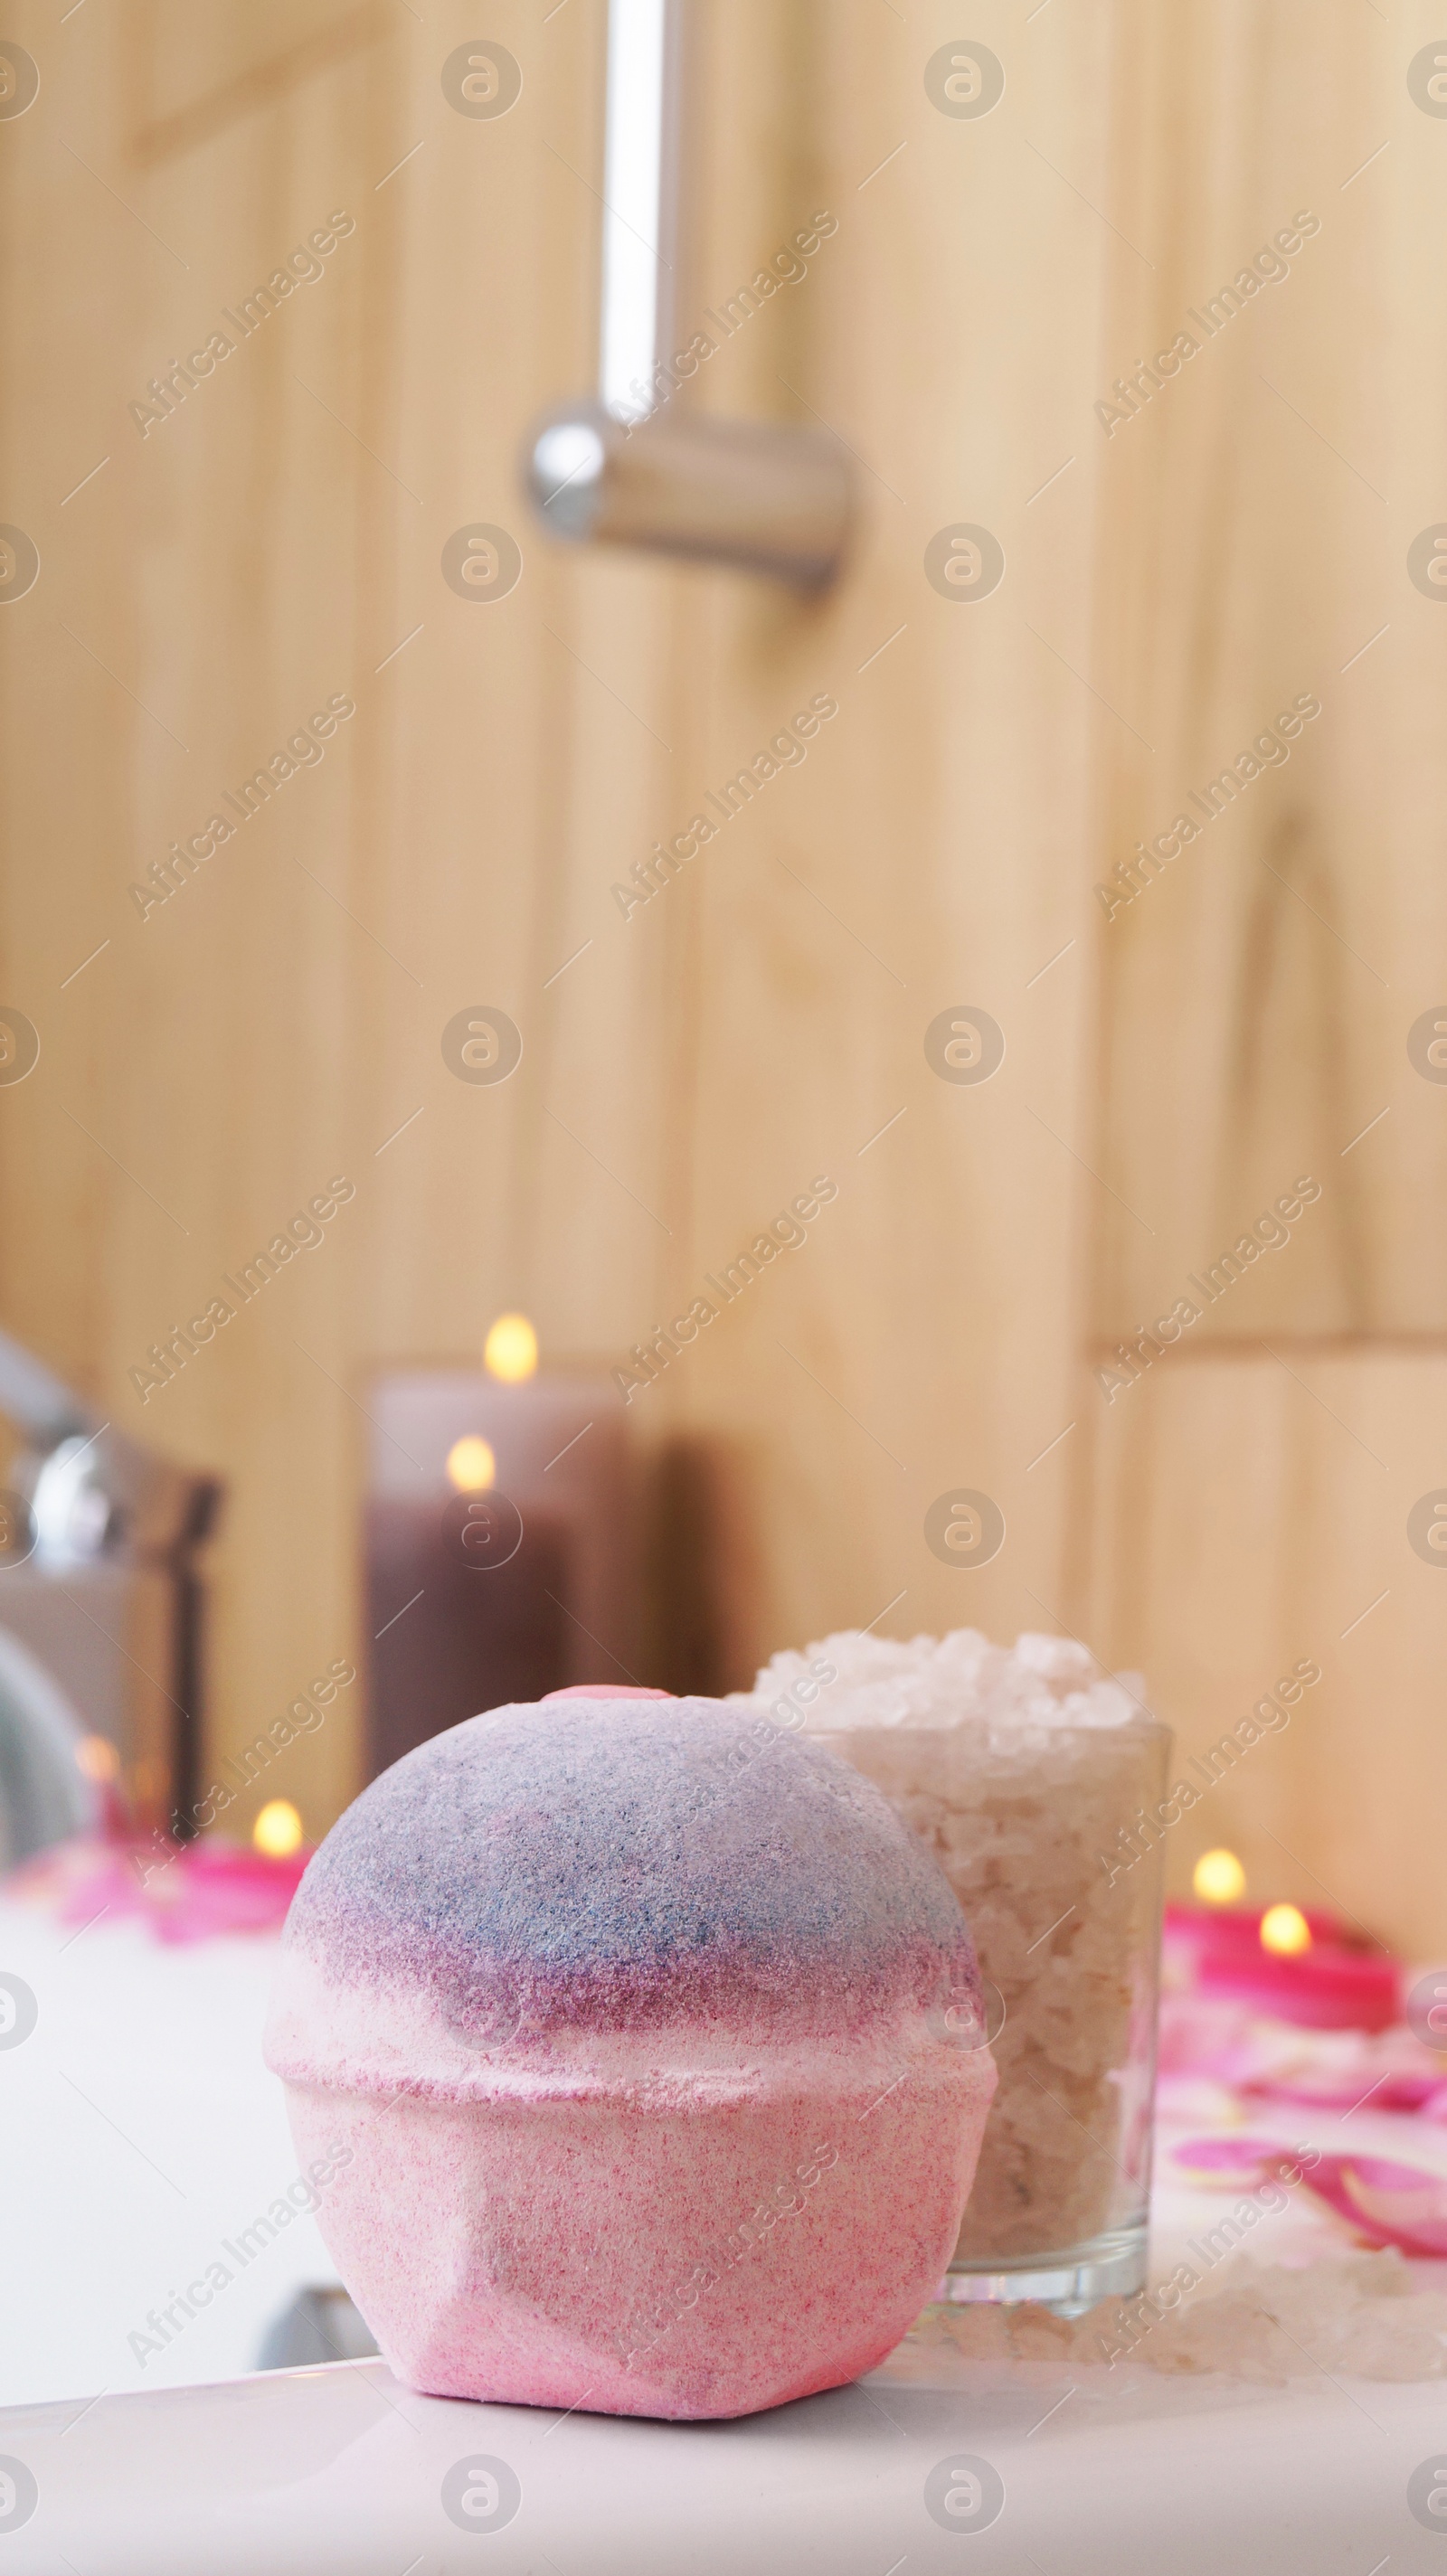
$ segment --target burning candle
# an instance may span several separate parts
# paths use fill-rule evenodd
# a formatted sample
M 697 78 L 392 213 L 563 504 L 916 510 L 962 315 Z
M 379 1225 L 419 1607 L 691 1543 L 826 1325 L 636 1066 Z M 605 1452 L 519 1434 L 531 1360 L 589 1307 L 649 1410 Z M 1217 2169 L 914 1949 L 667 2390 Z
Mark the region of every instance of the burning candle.
M 592 1676 L 627 1682 L 635 1668 L 640 1585 L 628 1443 L 617 1397 L 603 1382 L 540 1371 L 537 1335 L 528 1317 L 512 1312 L 495 1318 L 485 1339 L 483 1371 L 441 1370 L 389 1374 L 374 1385 L 367 1407 L 373 1424 L 366 1517 L 367 1600 L 372 1669 L 370 1768 L 375 1772 L 441 1729 L 503 1701 L 533 1699 Z
M 1204 1903 L 1213 1906 L 1236 1904 L 1244 1894 L 1246 1887 L 1245 1871 L 1236 1855 L 1225 1849 L 1217 1848 L 1202 1855 L 1196 1864 L 1193 1874 L 1193 1890 Z
M 1174 1904 L 1166 1908 L 1164 1957 L 1167 1982 L 1204 1995 L 1243 2002 L 1265 2015 L 1308 2027 L 1383 2030 L 1400 2018 L 1400 1964 L 1362 1932 L 1330 1915 L 1279 1901 L 1261 1910 L 1228 1907 L 1213 1911 Z
M 1311 1948 L 1312 1935 L 1305 1917 L 1298 1908 L 1288 1903 L 1278 1903 L 1268 1908 L 1260 1919 L 1259 1938 L 1263 1949 L 1276 1956 L 1287 1957 L 1301 1956 Z
M 304 1841 L 304 1829 L 299 1811 L 290 1800 L 273 1799 L 266 1802 L 257 1814 L 252 1830 L 253 1847 L 266 1857 L 284 1859 L 299 1851 Z
M 490 1376 L 506 1384 L 521 1383 L 535 1375 L 539 1353 L 536 1332 L 528 1318 L 511 1311 L 496 1318 L 489 1329 L 484 1346 L 484 1368 Z

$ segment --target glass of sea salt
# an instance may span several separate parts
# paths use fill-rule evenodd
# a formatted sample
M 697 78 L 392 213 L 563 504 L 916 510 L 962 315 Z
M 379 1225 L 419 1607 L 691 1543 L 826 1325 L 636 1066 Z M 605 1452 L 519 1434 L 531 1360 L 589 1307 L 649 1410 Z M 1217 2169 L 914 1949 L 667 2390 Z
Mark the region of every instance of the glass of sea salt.
M 759 1674 L 749 1705 L 827 1745 L 875 1782 L 945 1867 L 973 1933 L 986 1991 L 987 2027 L 963 2032 L 963 2045 L 987 2037 L 1000 2073 L 971 2197 L 942 2295 L 952 2300 L 1037 2301 L 1068 2317 L 1108 2295 L 1132 2295 L 1146 2280 L 1161 1895 L 1160 1864 L 1170 1733 L 1142 1704 L 1138 1676 L 1107 1677 L 1079 1643 L 1026 1633 L 1008 1650 L 970 1630 L 900 1642 L 848 1631 L 774 1658 Z

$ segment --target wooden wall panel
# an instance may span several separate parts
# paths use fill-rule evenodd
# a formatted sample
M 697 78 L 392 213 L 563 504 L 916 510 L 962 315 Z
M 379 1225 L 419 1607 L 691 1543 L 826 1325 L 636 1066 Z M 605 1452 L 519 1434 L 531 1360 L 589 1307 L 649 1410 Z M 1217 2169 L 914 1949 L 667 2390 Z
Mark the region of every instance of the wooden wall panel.
M 1439 126 L 1408 95 L 1407 63 L 1433 29 L 1421 11 L 1346 35 L 1344 21 L 1302 5 L 1263 12 L 1211 3 L 1170 13 L 1125 9 L 1120 20 L 1118 125 L 1132 142 L 1115 160 L 1109 213 L 1143 255 L 1118 261 L 1101 389 L 1142 350 L 1156 351 L 1302 209 L 1319 225 L 1235 314 L 1134 417 L 1093 434 L 1104 449 L 1098 647 L 1104 687 L 1133 730 L 1110 729 L 1099 880 L 1184 810 L 1202 833 L 1098 928 L 1103 989 L 1100 1153 L 1117 1201 L 1103 1207 L 1095 1329 L 1110 1342 L 1240 1234 L 1301 1171 L 1324 1184 L 1308 1239 L 1258 1265 L 1247 1288 L 1204 1318 L 1201 1335 L 1229 1339 L 1274 1331 L 1442 1332 L 1442 1097 L 1408 1062 L 1409 1029 L 1439 998 L 1447 897 L 1432 857 L 1447 757 L 1438 721 L 1447 621 L 1408 579 L 1410 543 L 1442 510 L 1439 433 L 1447 355 L 1434 270 L 1447 178 Z M 1304 692 L 1323 710 L 1210 824 L 1193 798 Z M 1161 107 L 1190 98 L 1201 112 L 1170 118 Z
M 629 924 L 634 937 L 668 939 L 679 962 L 677 1016 L 696 1049 L 692 1221 L 676 1281 L 717 1266 L 818 1170 L 837 1176 L 841 1193 L 792 1252 L 653 1391 L 682 1422 L 725 1428 L 748 1452 L 767 1569 L 739 1655 L 887 1614 L 886 1628 L 1049 1625 L 1058 1604 L 1062 1457 L 1033 1463 L 1069 1426 L 1075 1313 L 1076 1081 L 1086 1000 L 1079 895 L 1087 830 L 1092 699 L 1077 670 L 1090 615 L 1091 476 L 1083 458 L 1067 491 L 1035 495 L 1078 446 L 1060 396 L 1061 361 L 1086 364 L 1101 285 L 1103 233 L 1082 237 L 1071 191 L 1030 156 L 1026 135 L 1103 115 L 1105 60 L 1095 32 L 1079 28 L 1037 65 L 1005 11 L 985 12 L 976 32 L 1011 61 L 1005 101 L 986 122 L 945 119 L 925 95 L 923 63 L 955 30 L 942 11 L 910 21 L 849 6 L 798 14 L 809 36 L 753 10 L 711 15 L 710 93 L 742 104 L 710 129 L 700 301 L 715 301 L 817 205 L 840 216 L 806 283 L 783 294 L 707 370 L 708 407 L 755 417 L 822 419 L 858 457 L 864 520 L 849 581 L 812 615 L 718 585 L 695 606 L 717 682 L 696 725 L 697 778 L 725 775 L 817 688 L 833 692 L 840 709 L 808 754 L 667 897 Z M 1005 1511 L 1008 1544 L 985 1571 L 961 1574 L 929 1553 L 922 1525 L 935 1496 L 961 1485 L 987 1490 Z M 1005 583 L 980 604 L 954 605 L 928 586 L 922 558 L 937 528 L 962 520 L 996 531 L 1008 557 Z M 982 1006 L 1007 1034 L 1004 1066 L 981 1088 L 947 1086 L 925 1063 L 925 1028 L 953 1002 Z M 792 101 L 794 195 L 760 190 L 781 101 Z
M 43 576 L 0 636 L 12 732 L 3 935 L 6 988 L 43 1029 L 42 1067 L 3 1103 L 4 1319 L 147 1439 L 226 1472 L 232 1493 L 216 1558 L 214 1755 L 247 1738 L 328 1656 L 355 1649 L 360 1382 L 379 1354 L 469 1352 L 500 1297 L 528 1293 L 556 1339 L 581 1319 L 547 1311 L 527 1246 L 541 1153 L 519 1158 L 515 1117 L 451 1081 L 437 1043 L 451 1012 L 482 994 L 530 1010 L 552 956 L 573 696 L 546 624 L 565 632 L 570 607 L 544 554 L 513 599 L 479 613 L 456 599 L 438 573 L 447 534 L 477 517 L 519 524 L 514 451 L 529 413 L 592 370 L 591 205 L 600 15 L 579 7 L 565 45 L 517 8 L 496 23 L 526 63 L 525 95 L 510 123 L 464 121 L 443 98 L 438 66 L 470 21 L 417 31 L 390 9 L 303 79 L 287 73 L 298 40 L 338 22 L 326 12 L 195 13 L 136 7 L 117 20 L 20 27 L 43 64 L 37 107 L 7 132 L 10 235 L 9 510 L 40 542 Z M 335 1172 L 357 1184 L 326 1240 L 143 1409 L 126 1376 L 150 1342 Z M 325 269 L 144 439 L 125 412 L 153 368 L 262 277 L 336 207 L 356 217 Z M 335 692 L 357 706 L 325 753 L 198 876 L 142 921 L 126 889 Z M 356 1783 L 355 1708 L 293 1755 L 291 1789 L 318 1826 Z
M 378 1362 L 467 1357 L 499 1305 L 527 1305 L 550 1352 L 617 1360 L 821 1171 L 840 1185 L 809 1231 L 632 1409 L 641 1443 L 717 1455 L 721 1677 L 835 1624 L 1077 1626 L 1106 1657 L 1142 1667 L 1190 1741 L 1284 1652 L 1334 1654 L 1320 1697 L 1228 1819 L 1258 1870 L 1276 1847 L 1411 1940 L 1431 1938 L 1440 1775 L 1432 1729 L 1433 1574 L 1402 1548 L 1405 1509 L 1439 1479 L 1440 1101 L 1407 1062 L 1405 1031 L 1440 995 L 1438 616 L 1403 571 L 1410 537 L 1437 517 L 1442 342 L 1434 298 L 1441 128 L 1407 97 L 1404 65 L 1432 25 L 1243 5 L 977 11 L 970 25 L 1006 68 L 999 106 L 973 121 L 939 113 L 924 68 L 959 29 L 941 1 L 690 2 L 701 99 L 680 310 L 715 307 L 820 208 L 839 229 L 679 397 L 735 416 L 826 424 L 857 456 L 864 516 L 846 580 L 812 606 L 758 582 L 558 549 L 524 520 L 514 468 L 528 421 L 593 380 L 601 152 L 602 0 L 500 0 L 488 26 L 524 69 L 517 107 L 492 123 L 454 113 L 439 71 L 476 21 L 445 6 L 47 13 L 18 0 L 12 30 L 43 66 L 36 107 L 0 127 L 6 341 L 4 518 L 37 537 L 42 578 L 0 617 L 7 723 L 0 982 L 44 1033 L 37 1075 L 0 1096 L 0 1317 L 145 1436 L 228 1475 L 232 1505 L 216 1551 L 214 1754 L 247 1740 L 320 1660 L 357 1647 L 356 1547 L 365 1379 Z M 326 1240 L 143 1410 L 126 1375 L 152 1338 L 334 1171 L 357 1181 Z M 1096 1358 L 1306 1170 L 1322 1200 L 1145 1384 L 1107 1405 Z M 1108 924 L 1091 889 L 1288 698 L 1312 688 L 1323 716 L 1205 843 Z M 1322 217 L 1291 271 L 1111 438 L 1094 412 L 1114 376 L 1302 206 Z M 148 376 L 337 206 L 357 217 L 325 269 L 144 440 L 126 413 Z M 142 922 L 126 889 L 333 691 L 357 713 L 238 841 Z M 686 875 L 625 921 L 610 888 L 814 694 L 840 712 Z M 495 1000 L 525 1029 L 524 1064 L 497 1093 L 456 1084 L 438 1042 L 454 1010 Z M 445 539 L 476 519 L 517 533 L 524 576 L 496 605 L 462 602 L 440 576 Z M 998 1500 L 1007 1542 L 981 1573 L 945 1567 L 924 1542 L 928 1504 L 961 1485 Z M 1005 1061 L 980 1087 L 946 1085 L 925 1062 L 928 1023 L 961 1002 L 999 1021 Z M 959 521 L 995 532 L 1007 571 L 988 599 L 958 605 L 925 578 L 928 540 Z M 289 1786 L 319 1828 L 356 1783 L 356 1704 L 293 1755 Z
M 1182 1893 L 1199 1852 L 1224 1842 L 1242 1855 L 1259 1902 L 1278 1895 L 1334 1909 L 1391 1934 L 1412 1956 L 1429 1957 L 1443 1932 L 1440 1856 L 1447 1827 L 1447 1784 L 1441 1752 L 1442 1660 L 1447 1624 L 1443 1574 L 1409 1545 L 1407 1515 L 1420 1496 L 1441 1487 L 1445 1361 L 1398 1353 L 1329 1354 L 1291 1347 L 1284 1361 L 1263 1350 L 1164 1361 L 1091 1432 L 1094 1558 L 1087 1619 L 1105 1654 L 1146 1671 L 1154 1702 L 1176 1731 L 1180 1770 L 1237 1724 L 1299 1660 L 1315 1661 L 1323 1676 L 1291 1711 L 1289 1725 L 1264 1737 L 1183 1820 L 1167 1845 L 1168 1884 Z
M 1330 1896 L 1424 1954 L 1447 1927 L 1439 1876 L 1444 1790 L 1436 1675 L 1446 1603 L 1406 1538 L 1411 1505 L 1443 1480 L 1443 1091 L 1412 1065 L 1408 1032 L 1439 997 L 1446 927 L 1437 847 L 1444 750 L 1439 714 L 1447 625 L 1408 575 L 1411 542 L 1440 512 L 1442 126 L 1413 103 L 1407 68 L 1437 30 L 1421 9 L 1351 28 L 1332 12 L 1211 7 L 1120 13 L 1110 216 L 1142 254 L 1114 264 L 1109 369 L 1150 351 L 1302 208 L 1321 226 L 1137 415 L 1104 433 L 1096 645 L 1103 686 L 1143 741 L 1106 729 L 1098 879 L 1112 872 L 1301 692 L 1323 711 L 1200 837 L 1096 929 L 1100 1001 L 1095 1158 L 1114 1195 L 1097 1203 L 1090 1361 L 1162 1314 L 1304 1173 L 1321 1195 L 1184 1333 L 1131 1388 L 1083 1373 L 1071 1595 L 1100 1649 L 1142 1666 L 1189 1747 L 1214 1737 L 1296 1655 L 1317 1656 L 1326 1678 L 1294 1726 L 1177 1836 L 1175 1886 L 1212 1839 L 1243 1850 L 1255 1895 Z

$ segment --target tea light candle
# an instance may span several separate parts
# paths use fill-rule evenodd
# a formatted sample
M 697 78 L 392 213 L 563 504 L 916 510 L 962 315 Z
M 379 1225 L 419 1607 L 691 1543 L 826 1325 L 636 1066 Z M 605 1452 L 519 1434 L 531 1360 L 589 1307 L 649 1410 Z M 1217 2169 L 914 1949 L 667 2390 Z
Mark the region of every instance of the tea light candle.
M 1165 1957 L 1167 1980 L 1207 1995 L 1242 2002 L 1265 2014 L 1306 2027 L 1383 2030 L 1400 2018 L 1400 1969 L 1393 1957 L 1332 1915 L 1277 1902 L 1263 1910 L 1167 1906 L 1165 1921 Z

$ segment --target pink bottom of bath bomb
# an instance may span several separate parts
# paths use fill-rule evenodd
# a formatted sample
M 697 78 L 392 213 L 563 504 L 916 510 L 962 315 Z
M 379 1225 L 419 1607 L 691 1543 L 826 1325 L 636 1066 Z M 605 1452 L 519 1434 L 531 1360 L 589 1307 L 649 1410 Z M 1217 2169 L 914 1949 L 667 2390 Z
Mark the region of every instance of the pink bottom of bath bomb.
M 636 2099 L 429 2101 L 289 2085 L 291 2125 L 303 2165 L 325 2158 L 339 2168 L 321 2193 L 318 2221 L 341 2275 L 399 2379 L 424 2393 L 621 2414 L 700 2419 L 749 2413 L 849 2381 L 882 2359 L 937 2290 L 957 2236 L 995 2076 L 988 2052 L 934 2059 L 897 2082 L 840 2080 L 742 2099 L 642 2105 Z

